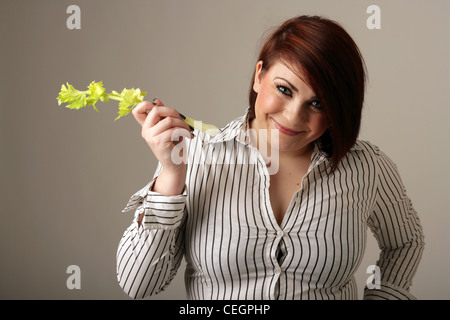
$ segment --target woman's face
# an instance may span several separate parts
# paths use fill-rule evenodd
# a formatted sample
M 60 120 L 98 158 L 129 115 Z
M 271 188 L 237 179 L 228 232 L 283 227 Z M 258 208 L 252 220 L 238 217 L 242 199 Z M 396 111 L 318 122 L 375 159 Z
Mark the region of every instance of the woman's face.
M 312 142 L 321 137 L 326 130 L 328 125 L 320 103 L 311 88 L 300 78 L 307 79 L 301 74 L 297 75 L 283 63 L 279 62 L 275 63 L 266 71 L 262 71 L 262 63 L 261 61 L 256 65 L 256 70 L 253 88 L 257 94 L 257 98 L 255 104 L 255 119 L 252 120 L 250 126 L 259 133 L 259 129 L 268 130 L 268 138 L 272 129 L 279 130 L 279 138 L 278 145 L 279 151 L 296 155 L 301 155 L 311 151 Z M 267 142 L 270 144 L 270 137 Z

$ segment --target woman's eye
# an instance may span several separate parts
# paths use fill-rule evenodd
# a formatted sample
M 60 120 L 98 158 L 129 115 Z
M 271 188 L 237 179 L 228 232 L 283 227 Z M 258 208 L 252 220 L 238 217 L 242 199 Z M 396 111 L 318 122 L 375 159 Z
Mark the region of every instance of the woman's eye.
M 284 95 L 288 96 L 292 96 L 292 91 L 288 88 L 286 86 L 278 85 L 277 88 L 278 91 L 280 92 Z
M 321 111 L 322 109 L 322 107 L 319 101 L 315 100 L 311 102 L 311 105 L 316 109 Z

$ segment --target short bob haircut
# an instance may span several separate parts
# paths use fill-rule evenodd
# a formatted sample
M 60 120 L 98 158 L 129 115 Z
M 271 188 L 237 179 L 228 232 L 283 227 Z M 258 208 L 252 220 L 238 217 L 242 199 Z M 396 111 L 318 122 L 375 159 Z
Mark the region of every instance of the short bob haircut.
M 258 61 L 262 61 L 263 71 L 267 71 L 275 62 L 282 62 L 294 72 L 303 71 L 307 79 L 303 79 L 315 92 L 323 108 L 324 114 L 329 125 L 328 129 L 317 141 L 321 150 L 327 154 L 333 172 L 344 156 L 355 143 L 359 133 L 360 128 L 362 108 L 364 100 L 366 76 L 366 67 L 359 49 L 351 37 L 337 22 L 317 16 L 300 16 L 288 20 L 281 25 L 267 38 L 261 50 Z M 255 103 L 257 94 L 253 89 L 253 79 L 250 86 L 249 101 L 249 116 L 252 120 L 255 116 Z

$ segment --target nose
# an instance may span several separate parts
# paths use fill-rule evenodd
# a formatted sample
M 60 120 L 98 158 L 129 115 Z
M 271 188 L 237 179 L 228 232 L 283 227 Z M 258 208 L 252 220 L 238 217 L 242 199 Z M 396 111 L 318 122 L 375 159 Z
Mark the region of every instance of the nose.
M 293 102 L 291 105 L 286 108 L 286 112 L 285 116 L 289 123 L 295 126 L 296 124 L 301 123 L 307 122 L 308 118 L 308 108 L 307 103 L 303 102 L 299 103 L 300 102 Z

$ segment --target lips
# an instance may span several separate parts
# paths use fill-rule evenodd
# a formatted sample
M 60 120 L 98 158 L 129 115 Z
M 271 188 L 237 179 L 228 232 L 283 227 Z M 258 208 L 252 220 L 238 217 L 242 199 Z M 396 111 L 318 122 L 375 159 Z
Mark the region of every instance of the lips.
M 273 121 L 275 126 L 278 130 L 284 134 L 291 136 L 293 136 L 297 135 L 301 133 L 301 131 L 296 131 L 281 125 L 272 118 Z

